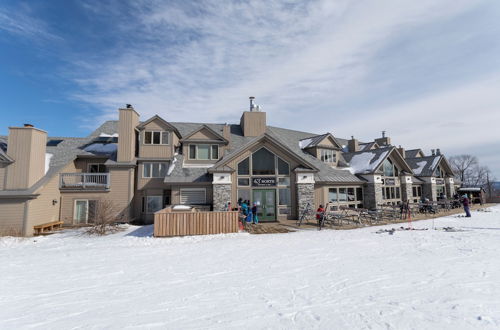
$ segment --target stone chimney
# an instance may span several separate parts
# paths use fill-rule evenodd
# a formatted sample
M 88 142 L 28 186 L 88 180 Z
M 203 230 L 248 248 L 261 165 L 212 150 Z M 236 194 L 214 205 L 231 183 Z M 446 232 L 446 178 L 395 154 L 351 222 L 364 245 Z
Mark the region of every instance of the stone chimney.
M 15 161 L 7 167 L 5 190 L 27 189 L 31 187 L 45 175 L 46 150 L 47 138 L 47 133 L 34 127 L 30 124 L 25 124 L 24 127 L 9 127 L 7 155 Z
M 134 109 L 131 105 L 127 104 L 126 108 L 119 108 L 118 141 L 118 145 L 117 162 L 130 162 L 134 161 L 136 153 L 136 133 L 135 129 L 139 123 L 139 115 Z
M 254 137 L 262 135 L 266 132 L 266 113 L 264 112 L 258 111 L 259 107 L 254 105 L 253 101 L 254 97 L 250 97 L 250 111 L 245 111 L 242 116 L 240 120 L 240 125 L 242 130 L 245 137 Z
M 431 155 L 434 156 L 436 155 L 435 149 L 431 149 Z
M 352 136 L 350 140 L 348 140 L 348 148 L 349 152 L 356 152 L 360 150 L 359 147 L 359 141 Z
M 441 152 L 439 148 L 437 149 L 436 150 L 436 155 L 441 155 Z
M 405 149 L 401 147 L 401 144 L 398 149 L 399 152 L 403 158 L 406 158 Z
M 382 131 L 382 137 L 380 138 L 375 139 L 375 141 L 378 145 L 383 146 L 387 146 L 391 144 L 391 140 L 390 137 L 385 137 L 386 131 Z

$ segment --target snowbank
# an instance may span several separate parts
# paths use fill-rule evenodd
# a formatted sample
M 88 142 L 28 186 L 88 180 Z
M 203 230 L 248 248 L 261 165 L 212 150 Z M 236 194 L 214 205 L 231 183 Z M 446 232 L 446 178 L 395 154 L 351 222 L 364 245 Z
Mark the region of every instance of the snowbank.
M 495 207 L 492 212 L 473 212 L 472 219 L 448 217 L 414 223 L 415 228 L 430 228 L 425 231 L 397 231 L 392 235 L 374 233 L 381 227 L 344 231 L 325 230 L 269 235 L 234 234 L 164 239 L 150 237 L 151 227 L 128 227 L 125 231 L 105 237 L 90 237 L 78 231 L 70 231 L 50 236 L 27 239 L 0 238 L 0 262 L 2 266 L 0 306 L 0 329 L 36 328 L 47 329 L 90 328 L 107 329 L 139 328 L 206 329 L 239 328 L 312 329 L 471 329 L 475 328 L 496 329 L 500 328 L 500 265 L 497 252 L 500 248 L 500 207 Z M 438 228 L 452 226 L 464 231 L 452 232 L 432 229 L 433 224 Z

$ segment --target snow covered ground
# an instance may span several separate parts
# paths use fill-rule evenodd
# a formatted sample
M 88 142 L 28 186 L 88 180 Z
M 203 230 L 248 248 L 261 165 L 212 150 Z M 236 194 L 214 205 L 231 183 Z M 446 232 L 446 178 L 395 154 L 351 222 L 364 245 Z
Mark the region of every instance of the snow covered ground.
M 435 227 L 453 226 L 465 231 L 451 232 L 432 230 L 433 220 L 415 222 L 414 228 L 431 228 L 426 231 L 396 231 L 394 235 L 374 233 L 382 227 L 343 231 L 305 231 L 287 234 L 261 235 L 240 234 L 177 238 L 152 238 L 147 236 L 152 228 L 129 227 L 126 231 L 105 237 L 87 237 L 76 231 L 67 231 L 56 235 L 26 239 L 0 238 L 0 329 L 73 329 L 77 328 L 110 329 L 144 329 L 159 328 L 182 329 L 266 328 L 285 329 L 470 329 L 484 328 L 498 329 L 500 324 L 500 206 L 495 206 L 488 212 L 473 212 L 472 219 L 452 217 L 435 219 Z

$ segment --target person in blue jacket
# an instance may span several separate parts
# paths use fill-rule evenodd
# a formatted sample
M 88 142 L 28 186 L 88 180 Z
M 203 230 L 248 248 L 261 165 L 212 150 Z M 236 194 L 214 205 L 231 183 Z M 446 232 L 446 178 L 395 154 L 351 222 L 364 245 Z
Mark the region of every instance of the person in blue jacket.
M 243 215 L 246 216 L 248 215 L 248 205 L 246 201 L 243 201 L 241 205 L 241 210 Z
M 254 201 L 251 211 L 252 209 L 253 219 L 253 223 L 257 224 L 259 220 L 258 221 L 257 210 L 257 205 Z

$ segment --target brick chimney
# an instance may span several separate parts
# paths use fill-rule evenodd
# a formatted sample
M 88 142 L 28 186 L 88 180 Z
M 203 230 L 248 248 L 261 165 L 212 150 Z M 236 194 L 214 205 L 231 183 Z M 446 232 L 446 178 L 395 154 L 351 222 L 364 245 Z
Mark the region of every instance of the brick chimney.
M 24 127 L 9 127 L 7 155 L 15 161 L 7 167 L 5 190 L 27 189 L 31 187 L 45 175 L 45 165 L 46 153 L 47 133 L 34 127 L 30 124 L 25 124 Z
M 356 152 L 360 150 L 359 147 L 359 141 L 352 136 L 350 140 L 348 140 L 348 148 L 349 152 Z
M 242 130 L 245 137 L 254 137 L 262 135 L 266 132 L 266 113 L 259 110 L 260 108 L 253 103 L 254 97 L 250 97 L 250 110 L 244 112 L 240 120 L 240 125 Z
M 231 140 L 231 127 L 230 125 L 226 123 L 223 127 L 223 136 L 230 144 Z
M 135 129 L 139 122 L 139 115 L 134 109 L 131 105 L 127 104 L 126 108 L 119 108 L 118 141 L 118 145 L 117 162 L 131 162 L 135 159 L 136 151 L 136 134 Z

